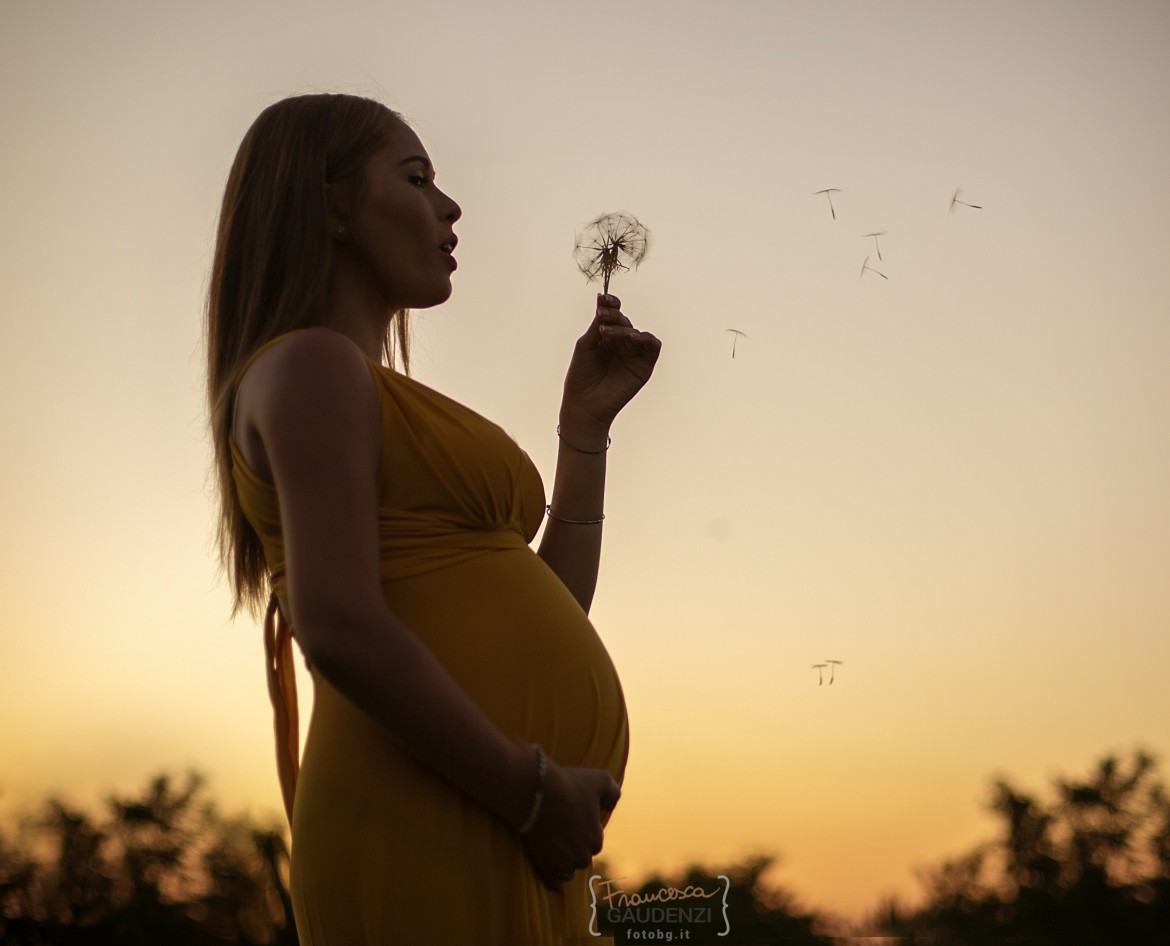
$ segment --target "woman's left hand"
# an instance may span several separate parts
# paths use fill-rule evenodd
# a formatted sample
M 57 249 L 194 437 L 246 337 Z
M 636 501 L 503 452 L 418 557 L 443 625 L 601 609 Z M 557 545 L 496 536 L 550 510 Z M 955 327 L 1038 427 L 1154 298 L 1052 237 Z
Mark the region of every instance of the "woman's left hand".
M 595 317 L 589 328 L 577 341 L 565 381 L 561 415 L 561 423 L 605 433 L 618 413 L 649 380 L 661 349 L 661 341 L 651 333 L 637 331 L 620 309 L 621 302 L 616 296 L 599 294 Z

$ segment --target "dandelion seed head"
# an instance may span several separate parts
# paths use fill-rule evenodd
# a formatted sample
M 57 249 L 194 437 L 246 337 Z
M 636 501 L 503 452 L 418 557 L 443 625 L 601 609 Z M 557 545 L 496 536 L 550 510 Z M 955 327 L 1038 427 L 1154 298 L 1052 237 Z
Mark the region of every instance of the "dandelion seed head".
M 636 269 L 644 258 L 649 248 L 650 234 L 646 227 L 634 216 L 626 212 L 605 213 L 587 224 L 583 232 L 576 237 L 573 260 L 589 282 L 601 277 L 604 285 L 603 291 L 608 292 L 609 281 L 614 272 Z

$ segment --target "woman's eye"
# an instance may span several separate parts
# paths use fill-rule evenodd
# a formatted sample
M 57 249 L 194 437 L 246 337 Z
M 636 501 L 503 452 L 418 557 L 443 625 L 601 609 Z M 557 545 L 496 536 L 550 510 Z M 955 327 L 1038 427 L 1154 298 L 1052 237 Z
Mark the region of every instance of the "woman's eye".
M 424 186 L 430 182 L 428 178 L 416 175 L 409 176 L 410 183 L 415 186 Z

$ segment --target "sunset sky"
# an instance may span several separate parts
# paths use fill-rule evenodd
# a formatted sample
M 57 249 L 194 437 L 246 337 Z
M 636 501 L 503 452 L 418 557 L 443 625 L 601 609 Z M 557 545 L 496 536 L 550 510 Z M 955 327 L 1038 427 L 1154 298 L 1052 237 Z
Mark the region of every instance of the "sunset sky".
M 639 272 L 614 277 L 626 314 L 665 343 L 655 379 L 613 427 L 601 580 L 592 617 L 618 668 L 629 706 L 632 748 L 623 799 L 610 823 L 604 857 L 629 872 L 775 851 L 782 862 L 773 875 L 807 906 L 856 915 L 886 893 L 915 894 L 914 871 L 990 837 L 995 827 L 982 808 L 996 774 L 1038 790 L 1056 776 L 1083 773 L 1106 752 L 1150 748 L 1170 771 L 1170 312 L 1170 5 L 1161 0 L 984 2 L 470 2 L 0 2 L 0 302 L 5 370 L 0 376 L 5 526 L 1 534 L 0 810 L 14 810 L 53 791 L 79 803 L 141 786 L 152 773 L 198 767 L 225 808 L 282 819 L 259 627 L 246 617 L 230 623 L 227 583 L 216 575 L 201 312 L 222 185 L 241 137 L 261 109 L 288 94 L 337 90 L 373 96 L 406 114 L 436 163 L 439 185 L 462 205 L 453 299 L 416 316 L 415 377 L 498 421 L 531 454 L 551 488 L 560 386 L 573 341 L 591 319 L 595 293 L 571 260 L 574 234 L 601 211 L 628 209 L 651 227 L 654 243 Z M 841 659 L 832 687 L 811 666 Z

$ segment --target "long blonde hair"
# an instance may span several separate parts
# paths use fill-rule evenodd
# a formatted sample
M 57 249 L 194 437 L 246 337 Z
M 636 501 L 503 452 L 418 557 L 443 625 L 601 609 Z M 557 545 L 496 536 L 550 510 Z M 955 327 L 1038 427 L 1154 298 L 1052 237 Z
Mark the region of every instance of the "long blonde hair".
M 229 440 L 237 374 L 251 355 L 267 341 L 293 330 L 321 323 L 332 260 L 325 184 L 348 190 L 354 204 L 360 200 L 366 163 L 397 123 L 405 123 L 401 115 L 372 99 L 340 94 L 312 94 L 287 98 L 264 109 L 246 133 L 229 172 L 219 221 L 207 300 L 205 319 L 209 421 L 214 448 L 218 511 L 215 539 L 220 569 L 228 574 L 233 601 L 232 618 L 243 608 L 258 620 L 270 593 L 270 578 L 261 541 L 243 514 L 232 477 Z M 403 372 L 409 373 L 408 310 L 393 311 L 382 347 L 387 366 L 400 360 Z

